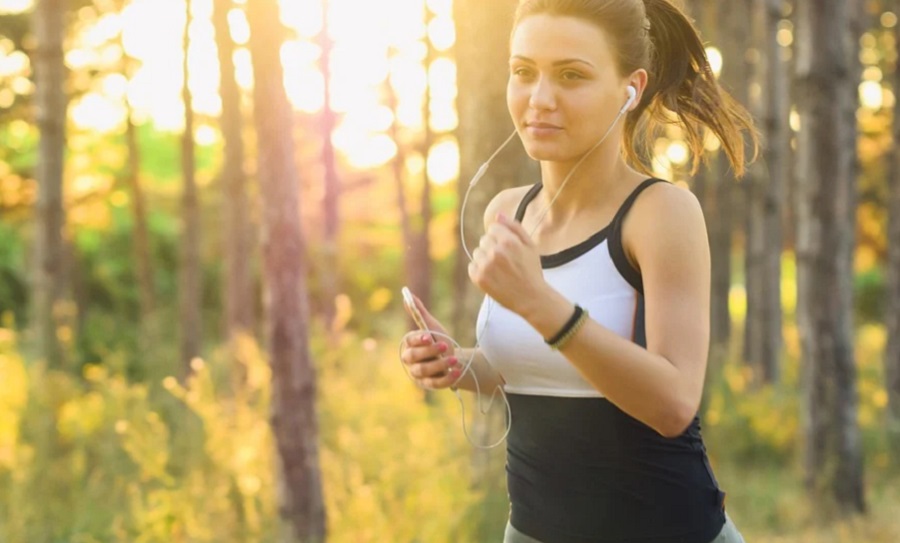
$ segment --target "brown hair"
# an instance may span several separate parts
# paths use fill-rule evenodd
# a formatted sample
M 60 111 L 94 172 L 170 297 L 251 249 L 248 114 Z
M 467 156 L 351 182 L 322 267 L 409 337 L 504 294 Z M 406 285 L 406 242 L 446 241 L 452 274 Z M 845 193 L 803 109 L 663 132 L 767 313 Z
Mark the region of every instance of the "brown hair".
M 745 168 L 745 133 L 749 135 L 754 157 L 758 148 L 758 137 L 751 118 L 746 109 L 720 87 L 712 71 L 699 33 L 687 16 L 668 0 L 521 0 L 516 12 L 513 30 L 527 16 L 542 14 L 576 17 L 592 23 L 601 28 L 612 41 L 618 69 L 623 76 L 643 67 L 649 74 L 648 85 L 639 104 L 627 115 L 625 125 L 626 157 L 638 168 L 649 174 L 652 140 L 658 129 L 674 122 L 682 125 L 693 159 L 692 172 L 696 172 L 704 151 L 704 126 L 718 137 L 736 175 L 743 175 Z

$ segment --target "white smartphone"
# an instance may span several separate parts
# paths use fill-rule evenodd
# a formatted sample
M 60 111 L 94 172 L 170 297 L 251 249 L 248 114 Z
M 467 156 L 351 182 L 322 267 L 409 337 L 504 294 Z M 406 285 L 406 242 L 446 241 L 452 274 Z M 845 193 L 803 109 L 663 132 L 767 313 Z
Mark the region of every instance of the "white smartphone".
M 404 286 L 401 290 L 405 306 L 412 317 L 414 321 L 421 330 L 430 332 L 429 328 L 428 328 L 424 318 L 416 306 L 414 298 L 408 287 Z

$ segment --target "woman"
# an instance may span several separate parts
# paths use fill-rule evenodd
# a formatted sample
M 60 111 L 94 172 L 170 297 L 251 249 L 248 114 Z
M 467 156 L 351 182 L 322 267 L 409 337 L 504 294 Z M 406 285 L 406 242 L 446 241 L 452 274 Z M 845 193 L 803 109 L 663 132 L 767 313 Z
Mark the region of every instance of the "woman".
M 528 154 L 541 163 L 541 183 L 502 191 L 491 201 L 485 214 L 485 230 L 468 270 L 472 282 L 497 303 L 484 303 L 478 320 L 480 362 L 461 375 L 468 353 L 458 353 L 438 334 L 407 333 L 401 358 L 418 385 L 435 390 L 452 386 L 473 389 L 473 373 L 483 390 L 502 384 L 511 406 L 511 428 L 507 441 L 508 492 L 512 504 L 504 542 L 583 543 L 590 542 L 695 543 L 744 541 L 724 512 L 724 497 L 709 466 L 697 415 L 703 387 L 709 337 L 710 260 L 705 223 L 699 203 L 690 191 L 648 176 L 647 147 L 654 126 L 678 118 L 695 158 L 702 152 L 705 129 L 718 137 L 736 173 L 744 172 L 744 133 L 757 143 L 749 115 L 718 87 L 696 30 L 682 12 L 666 0 L 523 0 L 517 11 L 511 41 L 510 74 L 507 93 L 509 111 Z M 431 329 L 443 333 L 443 327 L 417 302 Z

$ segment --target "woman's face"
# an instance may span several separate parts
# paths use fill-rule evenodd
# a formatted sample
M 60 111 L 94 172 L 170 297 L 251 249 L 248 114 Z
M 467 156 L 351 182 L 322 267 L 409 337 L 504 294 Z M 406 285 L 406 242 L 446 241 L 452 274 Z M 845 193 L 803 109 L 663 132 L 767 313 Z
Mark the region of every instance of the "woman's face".
M 626 88 L 628 81 L 619 74 L 612 47 L 604 31 L 592 23 L 573 17 L 539 14 L 525 17 L 515 29 L 511 42 L 510 75 L 507 91 L 508 108 L 528 154 L 536 160 L 567 161 L 578 159 L 601 139 L 628 98 Z M 609 141 L 618 141 L 613 131 Z

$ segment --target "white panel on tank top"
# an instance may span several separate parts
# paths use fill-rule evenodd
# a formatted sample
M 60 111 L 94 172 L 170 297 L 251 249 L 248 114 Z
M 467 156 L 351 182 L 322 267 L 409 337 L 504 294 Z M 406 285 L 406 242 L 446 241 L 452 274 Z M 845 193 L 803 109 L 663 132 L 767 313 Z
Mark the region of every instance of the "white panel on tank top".
M 510 393 L 564 397 L 603 397 L 599 390 L 587 382 L 576 368 L 562 355 L 548 346 L 538 332 L 519 316 L 492 300 L 484 299 L 478 316 L 477 329 L 481 349 L 487 359 L 503 376 L 506 382 L 505 391 Z M 636 292 L 617 270 L 609 253 L 607 239 L 584 254 L 562 265 L 543 270 L 546 281 L 574 304 L 579 304 L 589 312 L 591 318 L 615 333 L 630 340 L 632 336 L 636 302 Z

